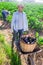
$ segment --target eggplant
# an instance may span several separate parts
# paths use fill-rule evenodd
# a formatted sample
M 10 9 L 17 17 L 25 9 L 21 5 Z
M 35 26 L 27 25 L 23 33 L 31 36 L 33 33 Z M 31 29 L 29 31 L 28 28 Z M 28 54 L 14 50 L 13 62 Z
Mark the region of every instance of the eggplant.
M 22 38 L 24 42 L 28 44 L 32 44 L 36 42 L 36 38 L 27 37 L 23 37 L 25 38 Z

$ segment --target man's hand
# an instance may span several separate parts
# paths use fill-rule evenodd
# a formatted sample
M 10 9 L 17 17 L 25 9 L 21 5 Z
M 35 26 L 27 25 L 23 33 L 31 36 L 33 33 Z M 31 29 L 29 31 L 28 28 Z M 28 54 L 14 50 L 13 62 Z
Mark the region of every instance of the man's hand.
M 13 32 L 15 31 L 11 31 L 11 34 L 15 33 Z

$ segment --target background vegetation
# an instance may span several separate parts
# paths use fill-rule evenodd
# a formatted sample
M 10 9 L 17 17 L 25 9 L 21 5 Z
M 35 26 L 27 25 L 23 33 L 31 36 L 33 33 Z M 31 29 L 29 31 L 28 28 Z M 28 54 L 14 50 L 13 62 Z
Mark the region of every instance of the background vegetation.
M 43 29 L 43 4 L 37 4 L 29 3 L 25 5 L 24 10 L 26 12 L 28 20 L 28 24 L 30 28 L 34 29 L 39 32 L 40 31 L 42 31 Z M 3 9 L 8 9 L 6 10 L 10 11 L 10 15 L 6 18 L 9 23 L 11 23 L 13 12 L 15 12 L 17 9 L 17 3 L 11 2 L 0 2 L 0 18 L 2 18 L 2 13 L 1 13 Z

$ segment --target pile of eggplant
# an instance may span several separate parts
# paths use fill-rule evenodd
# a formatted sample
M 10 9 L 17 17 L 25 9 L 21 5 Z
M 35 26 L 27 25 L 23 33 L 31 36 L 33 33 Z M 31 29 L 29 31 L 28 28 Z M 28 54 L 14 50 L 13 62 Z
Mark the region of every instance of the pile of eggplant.
M 26 37 L 22 38 L 23 41 L 28 44 L 34 44 L 36 42 L 36 38 L 29 37 Z

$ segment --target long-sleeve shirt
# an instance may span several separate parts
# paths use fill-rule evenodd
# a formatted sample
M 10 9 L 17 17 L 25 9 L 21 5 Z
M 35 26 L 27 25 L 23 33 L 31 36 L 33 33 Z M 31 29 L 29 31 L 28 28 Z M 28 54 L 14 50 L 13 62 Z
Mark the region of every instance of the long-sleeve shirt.
M 11 24 L 11 28 L 12 32 L 13 30 L 17 31 L 23 29 L 25 31 L 29 30 L 28 29 L 28 23 L 27 18 L 25 12 L 20 12 L 18 11 L 14 13 L 13 16 Z

